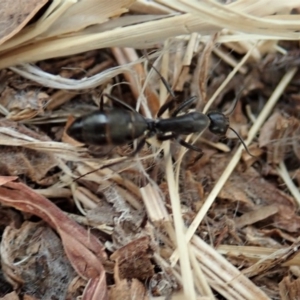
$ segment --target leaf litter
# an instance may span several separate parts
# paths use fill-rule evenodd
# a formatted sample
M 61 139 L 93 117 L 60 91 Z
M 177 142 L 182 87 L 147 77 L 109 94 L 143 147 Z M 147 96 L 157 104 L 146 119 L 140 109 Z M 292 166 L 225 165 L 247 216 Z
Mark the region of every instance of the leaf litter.
M 295 0 L 288 3 L 262 1 L 249 6 L 245 1 L 228 1 L 227 5 L 208 0 L 200 2 L 168 1 L 153 2 L 133 1 L 100 2 L 89 0 L 76 3 L 71 1 L 54 1 L 40 12 L 41 16 L 24 28 L 28 19 L 23 19 L 8 32 L 2 32 L 0 50 L 1 68 L 10 67 L 1 71 L 0 126 L 0 177 L 1 253 L 0 296 L 4 299 L 74 299 L 80 296 L 84 299 L 195 299 L 200 296 L 207 299 L 297 299 L 299 294 L 299 181 L 299 111 L 298 34 L 300 23 L 291 12 L 298 15 L 300 2 Z M 202 155 L 184 148 L 174 141 L 161 143 L 151 139 L 135 158 L 123 160 L 134 149 L 132 144 L 116 147 L 91 147 L 83 145 L 67 136 L 66 130 L 74 118 L 98 109 L 102 93 L 110 93 L 137 109 L 148 118 L 154 118 L 159 108 L 168 99 L 167 91 L 149 65 L 149 60 L 156 66 L 177 95 L 173 109 L 190 96 L 198 96 L 196 108 L 205 112 L 212 109 L 229 111 L 234 98 L 240 99 L 230 117 L 230 124 L 245 141 L 254 158 L 244 151 L 236 136 L 228 133 L 226 139 L 219 139 L 206 130 L 195 142 L 202 150 Z M 38 9 L 46 1 L 29 1 Z M 148 57 L 140 50 L 148 46 Z M 39 60 L 35 65 L 25 64 Z

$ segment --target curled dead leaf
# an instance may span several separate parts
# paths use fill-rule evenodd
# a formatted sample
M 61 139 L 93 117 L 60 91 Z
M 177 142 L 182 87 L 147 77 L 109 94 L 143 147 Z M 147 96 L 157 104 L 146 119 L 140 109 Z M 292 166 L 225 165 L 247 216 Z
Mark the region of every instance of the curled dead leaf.
M 95 278 L 105 272 L 102 263 L 107 258 L 102 245 L 94 236 L 75 222 L 70 219 L 57 207 L 47 199 L 35 192 L 24 184 L 16 182 L 10 182 L 0 187 L 0 202 L 5 205 L 14 207 L 16 209 L 33 214 L 41 218 L 57 231 L 61 238 L 66 253 L 74 269 L 84 278 Z

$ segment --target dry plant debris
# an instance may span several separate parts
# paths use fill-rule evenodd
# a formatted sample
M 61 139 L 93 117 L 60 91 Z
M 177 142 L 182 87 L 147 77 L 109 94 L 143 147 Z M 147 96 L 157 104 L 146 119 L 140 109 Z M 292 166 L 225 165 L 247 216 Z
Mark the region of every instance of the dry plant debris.
M 6 1 L 0 4 L 1 25 L 0 48 L 0 218 L 1 241 L 0 299 L 185 299 L 300 299 L 299 271 L 300 195 L 300 143 L 299 64 L 300 0 L 271 1 L 160 0 L 156 2 L 140 0 L 67 0 L 31 1 Z M 244 140 L 252 156 L 246 152 L 234 133 L 227 131 L 227 138 L 220 139 L 207 130 L 199 136 L 188 136 L 184 139 L 202 149 L 201 155 L 180 145 L 176 140 L 161 142 L 152 137 L 135 157 L 126 158 L 135 148 L 134 142 L 119 146 L 107 145 L 84 145 L 67 135 L 67 129 L 76 118 L 98 110 L 103 92 L 119 98 L 147 118 L 155 118 L 159 109 L 171 96 L 157 73 L 151 67 L 153 63 L 172 88 L 176 97 L 170 108 L 170 113 L 191 96 L 197 96 L 196 104 L 188 108 L 206 113 L 211 110 L 230 111 L 230 125 Z M 110 100 L 104 98 L 105 110 L 113 109 Z M 232 111 L 232 104 L 237 97 L 237 105 Z M 161 118 L 169 118 L 167 111 Z
M 9 0 L 2 3 L 1 7 L 0 16 L 2 21 L 0 28 L 0 43 L 3 43 L 18 33 L 36 14 L 48 1 L 46 0 L 37 0 L 21 1 L 19 0 L 15 1 Z

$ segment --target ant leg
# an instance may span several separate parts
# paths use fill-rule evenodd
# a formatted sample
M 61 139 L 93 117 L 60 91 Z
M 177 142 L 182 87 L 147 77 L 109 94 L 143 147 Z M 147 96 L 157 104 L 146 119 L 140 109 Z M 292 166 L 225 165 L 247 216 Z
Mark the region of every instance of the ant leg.
M 96 169 L 90 171 L 84 174 L 79 176 L 73 180 L 75 182 L 79 180 L 87 175 L 94 173 L 103 169 L 108 168 L 121 163 L 127 160 L 128 158 L 129 157 L 124 157 L 123 160 L 122 160 L 115 162 L 106 164 Z
M 102 93 L 100 101 L 100 108 L 99 108 L 102 113 L 104 110 L 104 96 Z
M 202 149 L 199 148 L 191 144 L 184 141 L 183 139 L 179 138 L 177 140 L 180 144 L 181 145 L 191 150 L 202 153 Z
M 127 160 L 128 158 L 133 157 L 142 149 L 146 142 L 146 138 L 143 138 L 138 144 L 136 148 L 132 153 L 127 156 L 123 158 L 124 159 L 116 162 L 115 162 L 107 164 L 104 165 L 99 168 L 88 172 L 80 176 L 75 179 L 74 178 L 74 182 L 79 180 L 87 175 L 91 174 L 100 170 L 114 166 Z
M 178 136 L 178 135 L 173 133 L 173 134 L 162 135 L 158 135 L 157 138 L 159 141 L 165 141 L 179 137 Z
M 145 144 L 146 142 L 146 138 L 142 138 L 144 139 L 141 139 L 138 143 L 136 148 L 132 153 L 127 156 L 128 157 L 134 157 L 137 153 L 141 151 L 141 150 Z
M 158 119 L 159 118 L 171 105 L 176 100 L 172 99 L 170 100 L 165 102 L 160 108 L 157 114 Z
M 144 52 L 145 56 L 147 59 L 149 64 L 157 74 L 169 93 L 172 99 L 171 100 L 167 100 L 160 108 L 157 114 L 158 119 L 174 102 L 176 97 L 174 93 L 170 86 L 167 82 L 165 78 L 164 78 L 153 64 L 149 61 L 148 57 L 147 52 Z M 171 116 L 174 117 L 183 109 L 191 105 L 197 98 L 196 97 L 192 97 L 182 103 L 172 114 Z
M 202 153 L 202 149 L 199 148 L 191 144 L 184 141 L 184 140 L 180 138 L 179 139 L 177 134 L 172 133 L 167 135 L 159 136 L 156 138 L 160 141 L 165 141 L 171 139 L 176 139 L 179 143 L 180 144 L 185 147 L 191 150 Z
M 145 145 L 146 141 L 146 137 L 145 137 L 139 141 L 136 148 L 133 152 L 126 156 L 127 158 L 132 157 L 133 157 L 139 152 L 140 152 L 144 145 Z M 107 167 L 107 165 L 104 166 Z
M 177 107 L 171 115 L 171 117 L 176 117 L 179 112 L 186 108 L 187 108 L 194 103 L 197 99 L 197 97 L 195 96 L 192 97 L 186 100 Z
M 121 105 L 125 108 L 132 111 L 136 113 L 136 110 L 121 100 L 111 95 L 105 93 L 101 96 L 106 96 L 108 98 L 112 101 Z M 101 108 L 101 103 L 100 105 L 100 110 Z
M 172 112 L 171 117 L 175 117 L 180 111 L 189 106 L 197 100 L 197 97 L 195 96 L 188 99 L 179 105 L 180 106 L 173 111 L 175 112 Z M 157 114 L 157 117 L 160 117 L 171 105 L 174 101 L 174 99 L 171 99 L 162 105 Z

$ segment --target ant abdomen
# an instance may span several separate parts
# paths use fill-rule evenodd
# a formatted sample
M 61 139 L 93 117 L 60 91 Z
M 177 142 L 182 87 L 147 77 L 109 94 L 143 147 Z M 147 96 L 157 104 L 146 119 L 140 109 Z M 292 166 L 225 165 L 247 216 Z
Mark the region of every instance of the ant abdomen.
M 78 141 L 90 145 L 123 145 L 143 135 L 147 130 L 149 125 L 145 118 L 140 114 L 136 112 L 136 113 L 122 109 L 114 108 L 115 109 L 104 111 L 98 111 L 88 115 L 76 119 L 67 130 L 67 134 Z

